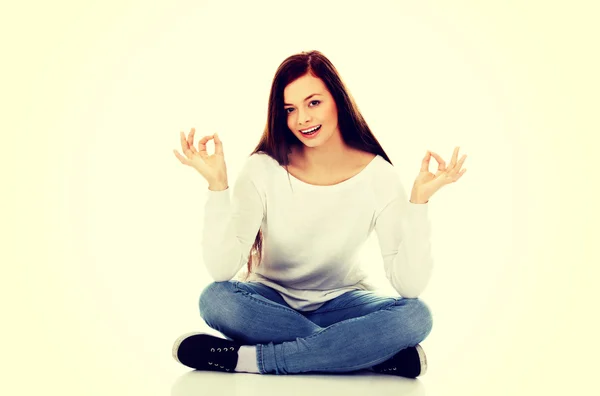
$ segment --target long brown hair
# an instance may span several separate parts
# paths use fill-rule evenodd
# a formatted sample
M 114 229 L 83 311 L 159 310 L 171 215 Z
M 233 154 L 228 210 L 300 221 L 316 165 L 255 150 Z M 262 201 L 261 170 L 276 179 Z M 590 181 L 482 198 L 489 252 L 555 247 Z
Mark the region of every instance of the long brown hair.
M 392 165 L 391 161 L 371 131 L 361 114 L 352 96 L 346 87 L 335 67 L 321 52 L 314 50 L 293 55 L 284 60 L 277 69 L 271 87 L 269 98 L 267 122 L 264 131 L 258 144 L 249 156 L 260 152 L 270 156 L 287 169 L 289 162 L 288 156 L 293 146 L 302 146 L 303 144 L 289 129 L 287 123 L 287 115 L 284 109 L 284 90 L 287 85 L 308 73 L 322 80 L 334 99 L 338 112 L 338 125 L 343 140 L 350 147 L 381 156 Z M 254 243 L 251 249 L 247 265 L 248 272 L 244 280 L 250 275 L 254 263 L 258 266 L 262 260 L 262 232 L 260 228 Z

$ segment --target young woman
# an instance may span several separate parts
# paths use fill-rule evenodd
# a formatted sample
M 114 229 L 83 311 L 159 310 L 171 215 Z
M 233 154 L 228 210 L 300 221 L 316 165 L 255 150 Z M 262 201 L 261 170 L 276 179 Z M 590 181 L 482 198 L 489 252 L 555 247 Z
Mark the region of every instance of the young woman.
M 430 253 L 430 226 L 427 201 L 439 188 L 460 178 L 467 169 L 460 170 L 466 156 L 457 161 L 457 147 L 448 168 L 438 154 L 427 151 L 409 200 L 390 160 L 370 130 L 332 63 L 319 51 L 310 51 L 290 56 L 277 69 L 270 92 L 267 124 L 258 145 L 246 161 L 230 195 L 223 146 L 217 134 L 202 137 L 195 150 L 193 127 L 187 137 L 181 131 L 181 144 L 185 157 L 174 150 L 176 157 L 184 164 L 194 167 L 209 183 L 205 212 L 202 247 L 204 263 L 213 280 L 202 292 L 198 303 L 201 316 L 209 326 L 223 334 L 226 339 L 196 332 L 183 335 L 174 342 L 173 355 L 178 362 L 194 369 L 269 374 L 288 374 L 310 372 L 348 372 L 364 369 L 413 378 L 423 374 L 427 368 L 425 354 L 420 344 L 432 330 L 432 316 L 428 307 L 418 296 L 429 282 L 433 265 Z M 377 295 L 374 287 L 366 282 L 357 254 L 373 230 L 377 234 L 386 275 L 400 297 Z M 436 175 L 428 171 L 431 155 L 439 162 Z M 245 263 L 248 273 L 244 280 L 233 279 Z M 214 138 L 215 154 L 207 155 L 206 143 Z

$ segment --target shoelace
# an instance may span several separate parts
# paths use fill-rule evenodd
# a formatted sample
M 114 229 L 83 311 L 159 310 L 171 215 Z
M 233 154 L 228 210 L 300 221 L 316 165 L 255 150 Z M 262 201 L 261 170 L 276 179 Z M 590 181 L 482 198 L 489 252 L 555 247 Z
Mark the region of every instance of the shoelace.
M 232 354 L 237 352 L 235 347 L 232 346 L 230 347 L 219 348 L 211 347 L 210 352 L 215 354 L 208 362 L 209 366 L 213 366 L 214 368 L 221 369 L 228 371 L 234 370 L 233 363 L 234 360 Z

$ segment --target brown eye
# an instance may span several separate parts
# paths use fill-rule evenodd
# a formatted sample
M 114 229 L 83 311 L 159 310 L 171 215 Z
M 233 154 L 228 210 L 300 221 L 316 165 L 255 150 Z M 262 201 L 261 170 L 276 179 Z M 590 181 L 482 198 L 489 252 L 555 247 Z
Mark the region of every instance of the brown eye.
M 321 103 L 322 102 L 318 100 L 314 100 L 309 103 L 311 104 L 316 103 L 316 105 L 315 106 Z M 293 110 L 293 108 L 288 108 L 284 109 L 284 110 L 286 114 L 290 114 L 291 113 L 287 110 Z

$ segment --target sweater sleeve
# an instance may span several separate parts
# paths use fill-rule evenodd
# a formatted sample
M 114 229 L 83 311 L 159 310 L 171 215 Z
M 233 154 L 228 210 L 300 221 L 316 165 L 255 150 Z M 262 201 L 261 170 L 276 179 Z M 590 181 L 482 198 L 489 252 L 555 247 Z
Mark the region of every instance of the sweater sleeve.
M 381 251 L 386 276 L 392 286 L 403 298 L 417 298 L 427 286 L 431 276 L 433 265 L 433 260 L 431 254 L 431 226 L 428 216 L 428 204 L 415 204 L 410 202 L 402 185 L 398 183 L 397 196 L 382 209 L 376 219 L 375 228 Z
M 230 196 L 230 187 L 222 191 L 207 190 L 208 194 L 205 206 L 202 239 L 202 255 L 207 271 L 216 282 L 226 281 L 232 279 L 242 266 L 247 263 L 251 248 L 254 242 L 262 222 L 264 214 L 264 198 L 256 184 L 257 156 L 252 156 L 246 161 L 236 181 Z

